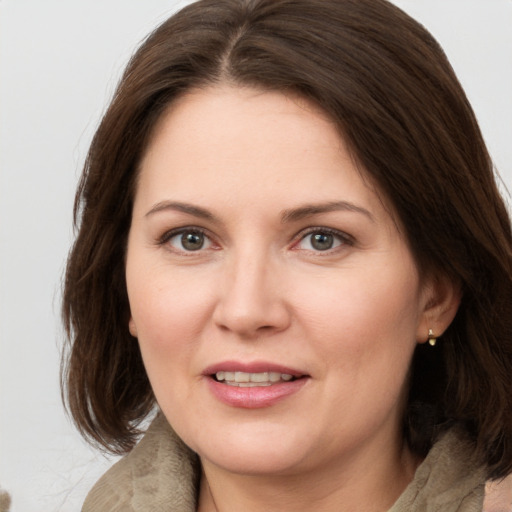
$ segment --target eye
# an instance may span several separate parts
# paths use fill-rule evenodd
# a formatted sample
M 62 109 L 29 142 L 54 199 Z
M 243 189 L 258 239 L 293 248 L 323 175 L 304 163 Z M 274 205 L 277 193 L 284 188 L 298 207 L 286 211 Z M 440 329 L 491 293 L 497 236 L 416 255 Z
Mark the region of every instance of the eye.
M 328 229 L 317 228 L 303 235 L 295 247 L 301 249 L 311 251 L 328 251 L 350 243 L 350 238 L 342 233 Z
M 182 252 L 192 252 L 210 248 L 212 244 L 211 240 L 201 230 L 188 228 L 190 229 L 184 229 L 168 233 L 161 242 L 169 244 L 172 248 Z

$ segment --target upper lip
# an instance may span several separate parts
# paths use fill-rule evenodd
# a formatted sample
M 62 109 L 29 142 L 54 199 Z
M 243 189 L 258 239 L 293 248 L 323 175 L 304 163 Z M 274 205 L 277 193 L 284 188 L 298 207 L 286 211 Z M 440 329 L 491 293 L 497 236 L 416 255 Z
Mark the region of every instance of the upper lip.
M 223 361 L 209 366 L 203 371 L 203 375 L 213 375 L 220 371 L 231 372 L 260 373 L 269 372 L 273 372 L 292 375 L 294 377 L 302 377 L 307 375 L 304 371 L 279 364 L 263 361 L 244 362 L 238 361 Z

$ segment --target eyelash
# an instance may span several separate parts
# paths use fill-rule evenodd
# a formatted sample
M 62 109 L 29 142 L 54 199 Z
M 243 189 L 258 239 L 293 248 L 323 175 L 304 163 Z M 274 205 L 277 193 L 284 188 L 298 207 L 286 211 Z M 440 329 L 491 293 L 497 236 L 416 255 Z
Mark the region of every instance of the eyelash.
M 330 228 L 316 226 L 308 228 L 297 235 L 297 242 L 294 243 L 293 248 L 297 247 L 298 244 L 303 241 L 309 236 L 317 234 L 328 235 L 332 236 L 340 242 L 338 246 L 324 250 L 305 249 L 318 254 L 331 254 L 342 247 L 347 246 L 354 246 L 354 239 L 346 233 Z
M 213 244 L 212 239 L 204 229 L 194 226 L 186 226 L 181 228 L 173 229 L 164 233 L 158 240 L 158 245 L 170 245 L 170 241 L 175 237 L 186 234 L 191 234 L 200 235 L 211 244 Z M 203 247 L 200 247 L 198 250 L 174 249 L 182 254 L 188 254 L 193 255 L 194 253 L 198 253 L 202 252 Z
M 305 250 L 313 253 L 324 254 L 330 254 L 336 251 L 339 247 L 355 245 L 352 237 L 345 233 L 331 228 L 321 227 L 310 227 L 300 233 L 294 237 L 294 241 L 292 245 L 292 250 L 300 250 L 296 247 L 309 236 L 316 234 L 328 235 L 333 237 L 340 242 L 338 246 L 324 250 L 306 249 Z M 181 228 L 173 229 L 164 233 L 158 240 L 158 245 L 167 245 L 175 237 L 186 234 L 197 234 L 203 236 L 210 244 L 214 244 L 212 237 L 208 235 L 207 231 L 202 228 L 195 226 L 186 226 Z M 191 255 L 202 252 L 203 246 L 196 250 L 174 249 L 182 254 L 187 254 Z

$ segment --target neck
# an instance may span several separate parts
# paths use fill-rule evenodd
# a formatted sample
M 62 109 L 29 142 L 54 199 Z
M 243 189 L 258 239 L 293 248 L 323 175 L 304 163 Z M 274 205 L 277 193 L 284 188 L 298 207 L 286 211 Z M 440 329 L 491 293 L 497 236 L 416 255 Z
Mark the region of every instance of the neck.
M 299 512 L 315 510 L 317 512 L 352 512 L 356 510 L 364 510 L 368 512 L 384 512 L 390 508 L 412 479 L 418 462 L 405 447 L 398 452 L 385 454 L 378 459 L 368 460 L 363 464 L 342 464 L 336 463 L 322 468 L 294 474 L 280 475 L 241 475 L 232 473 L 207 461 L 202 461 L 203 471 L 201 482 L 198 512 L 224 512 L 234 510 L 244 510 L 244 512 L 266 512 L 274 510 Z

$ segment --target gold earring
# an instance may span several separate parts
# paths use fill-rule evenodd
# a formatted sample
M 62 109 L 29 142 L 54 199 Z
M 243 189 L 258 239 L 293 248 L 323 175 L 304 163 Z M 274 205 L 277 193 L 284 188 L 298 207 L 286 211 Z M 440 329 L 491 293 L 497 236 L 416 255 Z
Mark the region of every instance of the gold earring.
M 437 338 L 434 334 L 432 329 L 429 329 L 428 336 L 428 342 L 432 347 L 436 345 Z

